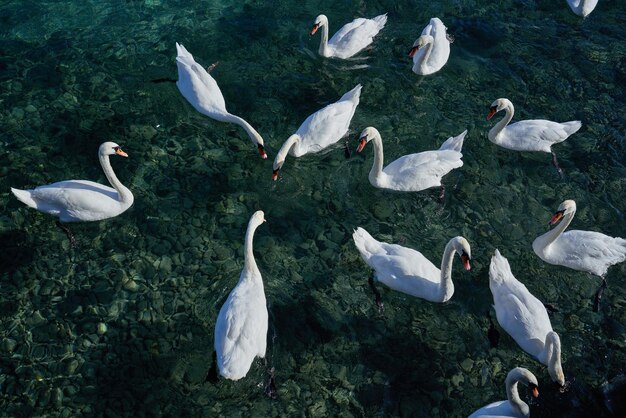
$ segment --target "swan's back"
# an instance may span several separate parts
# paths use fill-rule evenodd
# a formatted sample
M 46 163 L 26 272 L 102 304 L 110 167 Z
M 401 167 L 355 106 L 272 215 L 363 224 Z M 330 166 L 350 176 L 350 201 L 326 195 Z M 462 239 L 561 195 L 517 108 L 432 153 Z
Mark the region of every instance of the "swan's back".
M 362 18 L 358 18 L 340 28 L 332 37 L 328 42 L 328 48 L 332 51 L 331 55 L 340 58 L 348 58 L 354 55 L 372 43 L 374 38 L 385 25 L 387 21 L 387 15 L 383 14 L 371 19 Z
M 214 340 L 218 367 L 221 375 L 232 380 L 237 380 L 244 377 L 248 372 L 255 357 L 265 357 L 267 340 L 268 316 L 263 286 L 260 276 L 255 279 L 247 277 L 243 273 L 237 285 L 231 292 L 220 310 L 216 323 Z
M 221 116 L 226 113 L 225 101 L 217 83 L 203 67 L 196 62 L 191 54 L 187 51 L 183 45 L 176 43 L 177 51 L 177 56 L 176 60 L 178 71 L 178 80 L 176 84 L 183 97 L 188 100 L 197 111 L 212 117 Z
M 512 418 L 519 417 L 518 412 L 515 411 L 508 400 L 501 401 L 497 401 L 483 407 L 471 414 L 468 418 Z
M 400 191 L 420 191 L 428 188 L 441 186 L 441 181 L 442 177 L 454 169 L 463 166 L 462 153 L 451 150 L 436 150 L 434 151 L 427 151 L 403 156 L 392 162 L 383 168 L 383 176 L 376 180 L 376 186 L 388 188 Z
M 562 142 L 581 128 L 582 124 L 580 121 L 573 121 L 561 123 L 545 120 L 524 120 L 506 126 L 496 137 L 494 142 L 502 146 L 513 150 L 524 151 L 536 151 L 551 152 L 551 145 Z

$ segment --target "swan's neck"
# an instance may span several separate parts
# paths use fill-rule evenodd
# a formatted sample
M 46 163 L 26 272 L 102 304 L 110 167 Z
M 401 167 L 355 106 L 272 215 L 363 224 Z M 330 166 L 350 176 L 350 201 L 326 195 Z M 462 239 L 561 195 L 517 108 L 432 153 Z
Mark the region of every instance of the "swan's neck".
M 255 259 L 253 251 L 253 242 L 254 234 L 259 224 L 251 220 L 248 225 L 245 237 L 244 246 L 244 269 L 249 272 L 257 273 L 259 274 L 253 274 L 247 276 L 249 277 L 259 277 L 260 275 Z
M 229 113 L 223 114 L 223 121 L 227 122 L 231 122 L 236 124 L 242 127 L 246 132 L 254 145 L 264 145 L 263 139 L 257 131 L 246 121 L 240 117 Z
M 548 366 L 548 370 L 553 380 L 558 380 L 559 376 L 563 375 L 561 363 L 561 346 L 559 336 L 554 332 L 549 332 L 546 337 L 544 349 L 540 359 L 542 362 Z
M 529 416 L 529 408 L 527 404 L 520 398 L 517 386 L 519 377 L 513 376 L 507 376 L 506 383 L 507 398 L 512 408 L 518 412 L 521 416 L 525 417 Z
M 275 158 L 275 169 L 282 167 L 287 156 L 289 152 L 301 139 L 298 134 L 293 134 L 284 142 L 277 154 Z
M 489 131 L 488 136 L 489 140 L 497 144 L 497 137 L 500 133 L 509 123 L 512 119 L 514 114 L 514 108 L 512 104 L 510 104 L 505 107 L 505 116 Z
M 319 54 L 322 56 L 327 57 L 328 55 L 328 34 L 329 36 L 328 22 L 326 22 L 321 28 L 321 37 L 319 49 Z
M 535 251 L 542 252 L 558 238 L 562 234 L 572 221 L 575 214 L 575 210 L 571 210 L 573 211 L 566 213 L 563 218 L 556 227 L 555 227 L 546 233 L 537 238 L 533 243 L 533 248 Z
M 127 188 L 119 181 L 114 172 L 110 163 L 109 156 L 107 155 L 99 155 L 99 160 L 105 175 L 107 179 L 113 188 L 118 192 L 119 198 L 121 204 L 130 206 L 133 202 L 134 198 L 131 191 Z
M 421 60 L 420 61 L 420 65 L 424 65 L 428 63 L 428 60 L 432 52 L 433 47 L 434 43 L 434 39 L 430 36 L 425 47 L 426 48 Z
M 375 135 L 372 140 L 374 151 L 374 161 L 372 167 L 370 171 L 369 176 L 370 183 L 374 184 L 378 184 L 382 174 L 384 155 L 382 141 L 380 135 Z
M 454 249 L 453 241 L 449 241 L 444 250 L 441 265 L 441 278 L 439 288 L 439 293 L 440 299 L 444 302 L 450 299 L 454 292 L 454 285 L 452 281 L 451 274 L 452 266 L 454 255 L 455 250 Z

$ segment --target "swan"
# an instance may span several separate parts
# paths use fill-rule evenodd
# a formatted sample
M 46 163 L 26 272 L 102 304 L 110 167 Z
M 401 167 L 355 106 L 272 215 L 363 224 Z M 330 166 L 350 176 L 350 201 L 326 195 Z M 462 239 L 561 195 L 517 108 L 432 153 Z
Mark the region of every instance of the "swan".
M 367 127 L 361 133 L 357 149 L 360 153 L 368 142 L 373 141 L 374 147 L 374 162 L 369 174 L 369 181 L 374 187 L 401 191 L 419 191 L 433 187 L 443 187 L 441 183 L 442 177 L 453 169 L 463 166 L 461 149 L 467 130 L 455 137 L 448 138 L 441 146 L 439 150 L 427 151 L 403 156 L 383 167 L 383 148 L 381 136 L 377 129 L 372 127 Z
M 334 57 L 344 59 L 351 57 L 371 44 L 374 38 L 385 25 L 387 21 L 387 15 L 383 14 L 370 19 L 358 18 L 340 28 L 328 42 L 328 19 L 325 15 L 321 14 L 315 20 L 314 25 L 311 31 L 311 35 L 314 35 L 318 29 L 322 28 L 321 41 L 320 40 L 319 55 L 326 57 Z
M 218 121 L 235 123 L 244 129 L 252 141 L 257 147 L 260 155 L 263 159 L 267 158 L 263 139 L 257 131 L 246 121 L 238 116 L 231 114 L 226 110 L 225 101 L 220 89 L 216 82 L 204 68 L 195 61 L 192 55 L 187 51 L 183 45 L 176 43 L 177 53 L 176 61 L 178 72 L 178 80 L 176 84 L 183 97 L 188 100 L 197 111 Z
M 553 225 L 559 222 L 558 226 L 535 239 L 532 244 L 535 254 L 544 261 L 548 263 L 567 267 L 599 276 L 602 280 L 601 286 L 596 293 L 596 299 L 594 310 L 596 310 L 603 291 L 606 286 L 605 276 L 610 266 L 626 261 L 626 239 L 608 236 L 599 232 L 592 231 L 572 230 L 564 232 L 573 219 L 576 212 L 576 204 L 574 200 L 565 200 L 559 206 L 555 215 L 550 219 L 549 224 Z
M 245 237 L 244 256 L 244 266 L 237 284 L 230 293 L 226 301 L 221 308 L 216 323 L 214 344 L 219 372 L 224 377 L 231 380 L 238 380 L 246 376 L 255 357 L 264 358 L 266 353 L 268 322 L 268 314 L 262 277 L 255 260 L 253 252 L 253 239 L 255 231 L 265 220 L 263 211 L 259 210 L 252 215 L 249 221 Z
M 279 171 L 284 164 L 287 154 L 297 157 L 310 153 L 316 153 L 339 141 L 347 132 L 352 118 L 359 103 L 362 86 L 358 85 L 346 93 L 337 101 L 308 116 L 295 133 L 286 140 L 276 155 L 273 165 L 273 180 L 277 180 Z
M 489 121 L 498 111 L 505 110 L 505 117 L 501 120 L 489 131 L 488 136 L 489 140 L 495 144 L 508 149 L 519 151 L 539 151 L 551 153 L 553 158 L 553 163 L 559 172 L 561 172 L 556 159 L 556 155 L 551 148 L 552 144 L 560 143 L 579 130 L 582 126 L 581 121 L 572 121 L 561 123 L 545 120 L 524 120 L 508 125 L 514 114 L 514 108 L 512 102 L 505 98 L 499 98 L 492 103 L 487 118 Z
M 567 2 L 573 12 L 577 15 L 581 16 L 585 18 L 594 10 L 597 4 L 598 0 L 567 0 Z
M 353 234 L 353 239 L 362 258 L 375 272 L 376 280 L 397 291 L 434 302 L 442 303 L 448 301 L 454 293 L 454 287 L 451 277 L 452 263 L 455 252 L 459 254 L 465 269 L 470 270 L 471 250 L 468 240 L 459 236 L 452 238 L 447 244 L 444 250 L 440 270 L 419 252 L 413 249 L 394 244 L 377 241 L 364 228 L 358 227 Z
M 60 222 L 96 221 L 117 216 L 125 211 L 133 204 L 134 198 L 132 192 L 119 181 L 114 172 L 109 160 L 110 155 L 128 156 L 119 145 L 113 142 L 105 142 L 100 145 L 98 152 L 98 157 L 106 178 L 113 187 L 109 187 L 102 184 L 86 180 L 66 180 L 28 190 L 23 190 L 11 188 L 12 193 L 23 203 L 42 212 L 56 216 Z
M 525 351 L 541 363 L 547 366 L 551 379 L 562 386 L 566 383 L 561 365 L 561 345 L 559 336 L 553 330 L 544 304 L 529 292 L 525 285 L 520 282 L 513 276 L 507 259 L 496 249 L 491 261 L 489 272 L 489 284 L 493 297 L 497 320 L 500 325 L 518 344 Z
M 538 382 L 536 378 L 528 369 L 517 367 L 510 371 L 507 375 L 505 383 L 508 400 L 495 402 L 485 406 L 471 414 L 468 418 L 525 418 L 530 417 L 530 412 L 529 407 L 519 396 L 517 385 L 520 382 L 528 386 L 531 390 L 532 396 L 539 397 Z
M 435 17 L 430 19 L 429 23 L 423 30 L 421 34 L 414 43 L 408 55 L 413 58 L 413 64 L 412 71 L 419 75 L 428 75 L 438 71 L 447 63 L 450 53 L 450 48 L 451 38 L 447 35 L 445 26 L 441 20 Z

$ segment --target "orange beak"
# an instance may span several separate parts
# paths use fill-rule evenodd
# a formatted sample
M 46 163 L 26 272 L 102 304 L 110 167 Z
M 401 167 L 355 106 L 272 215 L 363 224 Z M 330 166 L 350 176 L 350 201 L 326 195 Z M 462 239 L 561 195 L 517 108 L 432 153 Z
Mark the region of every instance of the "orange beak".
M 266 159 L 267 159 L 267 154 L 265 150 L 264 149 L 263 145 L 258 144 L 258 150 L 261 157 L 261 158 Z
M 497 109 L 494 105 L 494 107 L 491 107 L 489 112 L 486 118 L 488 120 L 489 120 L 497 113 Z
M 416 53 L 418 51 L 418 47 L 415 46 L 411 48 L 408 54 L 408 56 L 412 58 Z
M 531 390 L 532 396 L 534 397 L 538 397 L 539 395 L 538 387 L 534 386 L 533 386 Z
M 128 157 L 128 154 L 121 149 L 122 148 L 117 148 L 115 151 L 116 154 L 121 156 L 124 157 Z
M 319 24 L 315 24 L 312 29 L 311 31 L 311 35 L 314 35 L 317 31 L 319 28 Z
M 465 270 L 469 271 L 471 268 L 470 262 L 470 258 L 465 254 L 464 253 L 461 257 Z
M 278 179 L 278 175 L 279 169 L 275 169 L 274 171 L 273 169 L 272 180 L 275 181 Z
M 359 141 L 359 145 L 357 147 L 357 152 L 361 152 L 365 146 L 367 142 L 365 138 L 366 137 L 361 137 Z
M 549 224 L 549 225 L 553 225 L 559 221 L 560 221 L 564 214 L 564 211 L 559 211 L 554 214 L 554 216 L 550 219 Z

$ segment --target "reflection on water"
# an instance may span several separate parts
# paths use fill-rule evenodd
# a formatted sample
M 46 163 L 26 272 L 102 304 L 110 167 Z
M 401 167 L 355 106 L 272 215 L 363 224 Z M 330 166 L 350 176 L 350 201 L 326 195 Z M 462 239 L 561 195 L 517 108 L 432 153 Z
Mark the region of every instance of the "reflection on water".
M 0 330 L 0 407 L 9 416 L 145 415 L 264 416 L 465 416 L 487 403 L 505 398 L 504 377 L 513 366 L 527 367 L 539 378 L 541 397 L 531 405 L 532 416 L 623 416 L 626 316 L 625 265 L 612 266 L 600 314 L 590 309 L 598 278 L 542 262 L 529 247 L 533 239 L 546 231 L 551 212 L 566 198 L 577 200 L 578 210 L 572 226 L 624 237 L 625 130 L 623 86 L 626 79 L 625 10 L 616 2 L 602 2 L 585 21 L 573 14 L 565 2 L 477 2 L 468 0 L 433 3 L 397 2 L 309 3 L 256 1 L 203 3 L 155 0 L 128 2 L 5 2 L 0 8 L 0 124 Z M 350 147 L 357 147 L 356 135 L 368 125 L 381 131 L 389 157 L 434 149 L 452 132 L 469 131 L 463 148 L 464 166 L 445 177 L 446 201 L 440 205 L 437 191 L 398 193 L 375 189 L 367 181 L 372 155 L 355 154 L 346 160 L 342 141 L 325 153 L 296 158 L 278 182 L 271 181 L 271 162 L 278 148 L 306 116 L 334 100 L 358 82 L 364 90 L 349 133 Z M 270 314 L 267 361 L 256 360 L 246 379 L 211 382 L 213 331 L 218 310 L 237 280 L 243 261 L 243 235 L 251 212 L 263 208 L 269 224 L 255 237 L 255 255 L 264 279 Z M 448 304 L 429 303 L 380 287 L 386 310 L 379 315 L 367 282 L 371 272 L 360 258 L 350 236 L 359 225 L 378 239 L 415 247 L 436 264 L 449 237 L 463 234 L 472 244 L 472 271 L 463 275 L 457 262 L 452 269 L 456 292 Z M 562 340 L 569 390 L 560 394 L 544 369 L 503 333 L 498 348 L 491 348 L 487 336 L 492 299 L 488 286 L 488 263 L 496 247 L 508 258 L 517 278 L 538 298 L 557 307 L 550 321 Z M 52 218 L 23 207 L 9 192 L 10 187 L 29 188 L 71 178 L 105 182 L 95 157 L 99 144 L 107 140 L 118 142 L 131 156 L 122 164 L 112 161 L 117 177 L 135 193 L 135 205 L 121 216 L 102 222 L 71 225 L 79 245 L 73 250 Z M 560 179 L 547 154 L 509 152 L 488 142 L 487 106 L 498 97 L 508 97 L 517 105 L 515 119 L 583 120 L 583 129 L 555 148 L 566 177 Z M 150 81 L 176 77 L 175 42 L 182 42 L 204 66 L 219 61 L 212 75 L 220 85 L 229 110 L 250 122 L 265 138 L 269 159 L 261 160 L 239 127 L 210 120 L 192 109 L 172 83 Z M 316 53 L 319 40 L 308 35 L 314 17 L 323 12 L 329 16 L 331 33 L 353 18 L 388 12 L 389 22 L 368 51 L 350 61 L 321 59 Z M 456 37 L 447 66 L 431 77 L 414 76 L 406 52 L 429 18 L 438 15 Z M 264 395 L 270 366 L 275 368 L 276 401 Z

